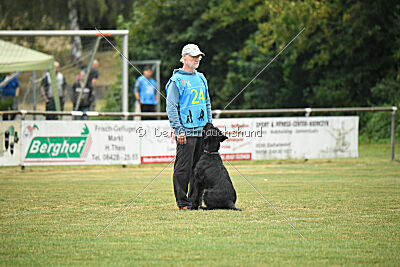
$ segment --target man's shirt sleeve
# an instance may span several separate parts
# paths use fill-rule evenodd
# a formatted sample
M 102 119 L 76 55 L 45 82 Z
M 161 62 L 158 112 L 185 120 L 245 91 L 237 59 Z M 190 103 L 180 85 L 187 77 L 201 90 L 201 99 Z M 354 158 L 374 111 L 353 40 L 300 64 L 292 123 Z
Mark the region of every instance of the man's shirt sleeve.
M 167 89 L 166 111 L 170 122 L 170 126 L 174 129 L 175 133 L 175 135 L 177 135 L 182 132 L 184 132 L 184 128 L 181 123 L 180 121 L 178 108 L 180 95 L 179 90 L 176 85 L 175 82 L 171 81 L 170 82 Z
M 134 88 L 134 93 L 136 93 L 134 94 L 139 93 L 140 83 L 140 79 L 139 78 L 137 79 L 136 80 Z
M 209 123 L 212 123 L 212 117 L 211 108 L 211 104 L 209 94 L 207 90 L 207 99 L 206 103 L 207 113 L 207 118 Z
M 15 78 L 15 83 L 16 81 L 15 88 L 21 87 L 20 86 L 20 84 L 17 78 Z

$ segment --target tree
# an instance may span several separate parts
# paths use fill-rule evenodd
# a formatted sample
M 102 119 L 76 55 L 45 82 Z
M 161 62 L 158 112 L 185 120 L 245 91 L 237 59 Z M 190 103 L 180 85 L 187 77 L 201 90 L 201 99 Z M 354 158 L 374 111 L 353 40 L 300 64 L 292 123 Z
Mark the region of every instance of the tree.
M 81 64 L 83 60 L 82 59 L 82 47 L 81 40 L 80 36 L 72 36 L 71 39 L 71 46 L 72 44 L 71 54 L 72 62 L 75 64 Z M 76 3 L 76 0 L 68 0 L 69 19 L 70 25 L 70 29 L 73 30 L 79 30 L 78 15 Z

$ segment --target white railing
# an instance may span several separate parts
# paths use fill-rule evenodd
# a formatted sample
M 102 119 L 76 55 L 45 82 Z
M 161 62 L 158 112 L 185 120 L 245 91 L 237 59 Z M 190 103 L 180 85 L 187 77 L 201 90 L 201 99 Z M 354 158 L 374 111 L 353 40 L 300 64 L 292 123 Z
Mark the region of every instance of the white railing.
M 394 160 L 395 156 L 395 117 L 397 109 L 396 105 L 391 107 L 355 107 L 333 108 L 298 108 L 276 109 L 260 109 L 238 110 L 217 110 L 211 111 L 215 118 L 218 118 L 225 115 L 245 115 L 278 114 L 304 114 L 305 116 L 309 116 L 313 113 L 351 112 L 391 112 L 391 160 Z M 167 118 L 167 112 L 102 112 L 90 111 L 86 112 L 76 111 L 39 111 L 20 110 L 16 111 L 0 111 L 0 115 L 21 115 L 23 121 L 27 115 L 45 115 L 68 116 L 76 117 L 78 116 L 99 117 L 117 117 L 125 119 L 132 117 L 160 117 Z

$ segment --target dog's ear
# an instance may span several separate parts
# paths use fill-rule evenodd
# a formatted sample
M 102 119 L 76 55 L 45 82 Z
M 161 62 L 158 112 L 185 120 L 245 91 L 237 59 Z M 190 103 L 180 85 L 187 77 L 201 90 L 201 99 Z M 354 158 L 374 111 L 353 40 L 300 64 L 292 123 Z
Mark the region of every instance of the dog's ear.
M 205 126 L 204 127 L 205 129 L 209 129 L 213 127 L 213 124 L 208 122 L 207 122 Z
M 204 140 L 208 139 L 209 135 L 208 137 L 208 134 L 210 130 L 213 126 L 211 123 L 207 122 L 205 126 L 203 128 L 202 132 L 203 138 Z

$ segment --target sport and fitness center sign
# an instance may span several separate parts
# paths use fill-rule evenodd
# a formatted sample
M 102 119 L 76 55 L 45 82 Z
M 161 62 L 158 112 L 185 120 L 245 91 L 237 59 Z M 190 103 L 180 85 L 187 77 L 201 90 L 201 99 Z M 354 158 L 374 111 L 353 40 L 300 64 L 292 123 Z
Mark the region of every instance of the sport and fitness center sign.
M 36 121 L 2 122 L 0 129 L 1 133 L 0 142 L 0 165 L 4 166 L 19 165 L 50 165 L 89 164 L 93 165 L 114 164 L 128 164 L 169 163 L 174 159 L 176 148 L 175 138 L 167 120 L 156 121 Z M 333 158 L 358 157 L 358 116 L 343 116 L 341 117 L 309 117 L 214 119 L 212 123 L 230 138 L 221 144 L 220 153 L 224 160 L 251 160 L 319 158 Z M 12 153 L 9 147 L 12 142 Z

